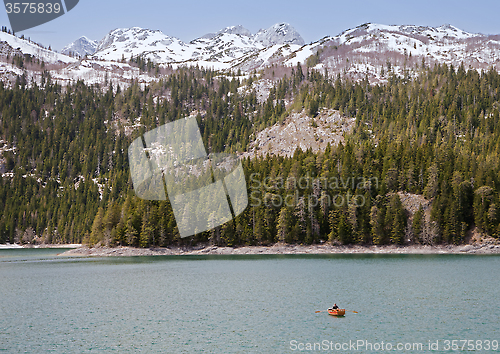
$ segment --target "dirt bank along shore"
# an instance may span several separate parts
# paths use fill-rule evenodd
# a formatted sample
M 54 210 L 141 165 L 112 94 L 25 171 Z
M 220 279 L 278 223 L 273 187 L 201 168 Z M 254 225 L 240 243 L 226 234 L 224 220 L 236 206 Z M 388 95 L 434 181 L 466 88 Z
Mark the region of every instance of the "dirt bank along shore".
M 241 254 L 245 255 L 258 254 L 361 254 L 480 254 L 500 254 L 500 244 L 491 242 L 483 244 L 471 244 L 458 246 L 450 245 L 429 246 L 425 245 L 395 246 L 361 246 L 357 245 L 353 246 L 319 245 L 297 245 L 277 244 L 270 246 L 216 247 L 218 246 L 203 246 L 187 248 L 175 247 L 163 248 L 103 247 L 96 247 L 94 248 L 84 247 L 73 249 L 60 254 L 64 256 L 142 256 L 165 255 L 236 255 Z

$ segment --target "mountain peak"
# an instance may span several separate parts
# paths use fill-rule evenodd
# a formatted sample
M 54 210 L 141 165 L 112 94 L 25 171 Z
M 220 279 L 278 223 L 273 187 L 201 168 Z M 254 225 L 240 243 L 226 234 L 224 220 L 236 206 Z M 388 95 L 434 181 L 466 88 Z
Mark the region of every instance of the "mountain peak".
M 458 31 L 458 27 L 457 29 L 456 27 L 451 25 L 452 24 L 444 24 L 438 27 L 440 29 L 447 30 Z
M 176 38 L 164 34 L 159 30 L 152 30 L 139 27 L 132 27 L 130 28 L 120 28 L 110 31 L 99 43 L 95 52 L 103 55 L 107 55 L 114 60 L 118 60 L 125 56 L 129 58 L 133 56 L 141 55 L 145 50 L 151 52 L 157 51 L 160 45 L 164 47 L 176 42 L 180 45 L 184 45 L 181 41 Z
M 205 38 L 210 39 L 216 37 L 217 35 L 224 34 L 234 34 L 246 36 L 252 36 L 251 32 L 247 29 L 240 25 L 236 25 L 238 26 L 230 26 L 222 29 L 215 33 L 209 33 L 199 38 Z
M 85 36 L 82 36 L 76 40 L 63 48 L 61 53 L 66 55 L 75 54 L 81 57 L 92 54 L 97 50 L 98 41 L 92 40 Z
M 260 30 L 255 36 L 255 41 L 262 43 L 265 47 L 271 46 L 277 44 L 291 44 L 304 45 L 305 43 L 301 36 L 290 24 L 286 23 L 278 23 L 266 29 Z

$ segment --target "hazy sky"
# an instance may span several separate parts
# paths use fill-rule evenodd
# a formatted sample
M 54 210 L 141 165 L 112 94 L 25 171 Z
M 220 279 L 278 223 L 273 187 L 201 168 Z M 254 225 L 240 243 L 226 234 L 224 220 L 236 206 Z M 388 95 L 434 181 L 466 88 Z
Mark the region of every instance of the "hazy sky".
M 210 32 L 215 32 L 222 28 L 233 25 L 242 25 L 254 33 L 261 28 L 267 28 L 278 22 L 288 22 L 300 33 L 306 42 L 311 42 L 328 35 L 336 35 L 346 29 L 368 22 L 386 24 L 410 24 L 436 26 L 448 23 L 469 32 L 489 34 L 500 34 L 500 0 L 419 0 L 410 1 L 400 0 L 304 0 L 298 1 L 252 0 L 248 1 L 232 0 L 184 0 L 179 2 L 152 0 L 135 1 L 125 0 L 80 0 L 77 6 L 71 11 L 63 16 L 43 25 L 18 33 L 23 34 L 35 41 L 58 50 L 83 35 L 96 40 L 101 40 L 111 29 L 136 26 L 157 30 L 187 42 Z M 0 25 L 10 27 L 6 11 L 0 11 Z

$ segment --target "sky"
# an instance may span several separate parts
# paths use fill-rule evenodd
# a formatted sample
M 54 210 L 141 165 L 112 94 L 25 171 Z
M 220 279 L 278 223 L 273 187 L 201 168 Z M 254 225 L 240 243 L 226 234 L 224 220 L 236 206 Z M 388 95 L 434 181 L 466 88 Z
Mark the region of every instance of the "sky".
M 101 40 L 110 30 L 135 26 L 161 31 L 165 34 L 176 37 L 188 42 L 205 34 L 217 31 L 228 26 L 241 25 L 253 33 L 281 22 L 289 22 L 301 35 L 307 44 L 327 36 L 334 36 L 345 30 L 367 22 L 391 25 L 411 24 L 437 27 L 443 24 L 451 24 L 468 32 L 488 34 L 500 34 L 500 0 L 415 0 L 411 1 L 401 0 L 341 0 L 290 0 L 286 1 L 266 0 L 243 1 L 239 0 L 189 0 L 177 1 L 145 0 L 140 1 L 120 0 L 80 0 L 74 9 L 53 21 L 25 31 L 17 33 L 43 45 L 58 50 L 83 35 L 95 40 Z M 6 11 L 0 11 L 0 25 L 10 27 Z

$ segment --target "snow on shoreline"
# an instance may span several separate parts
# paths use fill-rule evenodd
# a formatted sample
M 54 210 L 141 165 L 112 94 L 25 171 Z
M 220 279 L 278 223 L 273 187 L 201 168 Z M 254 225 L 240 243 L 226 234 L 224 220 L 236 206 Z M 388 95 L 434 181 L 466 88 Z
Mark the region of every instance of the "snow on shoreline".
M 8 244 L 0 244 L 0 250 L 5 249 L 14 249 L 35 248 L 68 248 L 77 249 L 82 247 L 82 244 L 53 244 L 31 245 L 26 245 L 12 244 L 6 243 Z
M 3 249 L 17 249 L 24 248 L 21 245 L 15 244 L 0 244 L 0 250 Z

